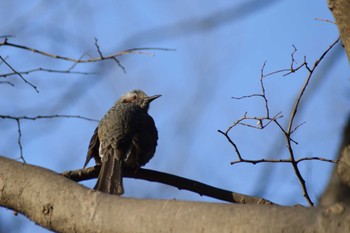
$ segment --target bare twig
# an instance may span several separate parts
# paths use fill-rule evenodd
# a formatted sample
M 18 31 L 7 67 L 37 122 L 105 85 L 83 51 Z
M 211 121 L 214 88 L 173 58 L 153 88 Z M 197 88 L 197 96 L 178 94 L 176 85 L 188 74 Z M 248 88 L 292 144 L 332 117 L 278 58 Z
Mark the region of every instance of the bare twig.
M 241 125 L 257 129 L 262 129 L 266 127 L 272 122 L 278 119 L 283 117 L 284 116 L 280 114 L 282 113 L 280 112 L 275 115 L 275 116 L 271 118 L 266 116 L 258 117 L 251 117 L 247 116 L 247 113 L 246 113 L 239 119 L 230 126 L 228 128 L 225 133 L 227 133 L 233 128 L 238 125 Z M 258 123 L 254 125 L 253 124 L 243 123 L 248 120 L 252 120 L 256 122 Z M 264 124 L 265 121 L 267 121 L 268 122 Z
M 290 68 L 291 72 L 295 72 L 294 67 L 295 60 L 294 55 L 297 51 L 297 48 L 293 45 L 291 46 L 295 49 L 294 50 L 291 54 L 291 64 Z
M 290 133 L 291 134 L 292 134 L 300 127 L 306 123 L 305 121 L 301 123 L 294 128 Z
M 230 97 L 233 99 L 239 100 L 247 98 L 256 97 L 262 97 L 262 95 L 260 94 L 251 94 L 253 95 L 248 95 L 237 97 Z
M 270 113 L 268 105 L 268 101 L 266 97 L 266 94 L 263 80 L 264 76 L 264 70 L 266 63 L 266 61 L 265 61 L 262 67 L 260 77 L 260 84 L 262 93 L 261 95 L 263 99 L 265 104 L 266 114 L 266 118 L 269 119 L 270 117 L 269 115 Z
M 313 20 L 321 21 L 333 24 L 337 24 L 335 22 L 328 19 L 316 18 Z
M 16 119 L 18 132 L 18 142 L 17 140 L 20 150 L 20 157 L 25 164 L 26 162 L 23 155 L 23 149 L 21 141 L 22 134 L 21 129 L 20 120 L 18 119 Z
M 135 172 L 133 168 L 123 167 L 123 177 L 147 180 L 152 182 L 156 182 L 176 187 L 183 190 L 188 190 L 197 193 L 202 196 L 206 196 L 214 198 L 223 201 L 240 204 L 248 204 L 271 205 L 277 205 L 265 199 L 264 199 L 233 192 L 228 190 L 225 190 L 214 187 L 192 180 L 170 174 L 162 172 L 145 169 L 141 168 Z M 63 172 L 62 175 L 68 178 L 77 182 L 90 179 L 97 178 L 100 170 L 100 166 L 91 167 L 77 170 Z
M 315 160 L 332 163 L 336 163 L 340 162 L 338 160 L 334 160 L 328 159 L 321 157 L 305 157 L 303 158 L 297 159 L 295 162 L 297 163 L 308 160 L 310 161 L 311 160 Z
M 117 57 L 128 54 L 141 54 L 154 56 L 154 53 L 144 52 L 149 50 L 157 51 L 155 50 L 162 51 L 175 51 L 174 49 L 162 48 L 136 48 L 130 49 L 115 53 L 111 55 L 105 56 L 103 55 L 98 42 L 97 38 L 95 38 L 95 46 L 100 57 L 92 57 L 88 59 L 83 59 L 87 53 L 84 53 L 81 57 L 77 59 L 63 56 L 49 53 L 44 51 L 33 48 L 26 46 L 12 43 L 8 42 L 7 36 L 4 41 L 0 43 L 0 46 L 7 46 L 21 49 L 33 52 L 38 54 L 56 59 L 65 60 L 75 63 L 66 71 L 63 73 L 74 73 L 72 72 L 67 72 L 72 70 L 78 63 L 89 63 L 106 60 L 112 60 L 116 62 L 118 66 L 122 69 L 124 73 L 126 73 L 126 69 L 120 62 Z M 20 72 L 15 71 L 11 66 L 7 64 L 15 74 L 19 75 L 23 80 L 37 90 L 35 86 L 23 78 Z M 6 74 L 5 76 L 10 74 Z
M 339 37 L 320 57 L 318 60 L 316 60 L 312 68 L 310 70 L 307 63 L 305 58 L 304 61 L 305 66 L 309 72 L 309 73 L 301 90 L 297 98 L 293 108 L 291 114 L 285 136 L 287 141 L 287 145 L 290 156 L 291 163 L 293 167 L 295 173 L 302 187 L 304 197 L 305 197 L 310 206 L 313 206 L 313 203 L 311 199 L 308 194 L 304 178 L 303 178 L 297 165 L 294 154 L 291 144 L 290 138 L 291 134 L 296 130 L 292 130 L 294 120 L 302 97 L 307 87 L 316 68 L 326 55 L 340 39 Z
M 100 58 L 103 58 L 103 55 L 98 44 L 98 39 L 97 38 L 93 38 L 95 39 L 95 46 L 100 56 Z
M 228 135 L 228 134 L 227 130 L 226 132 L 224 132 L 220 130 L 217 131 L 226 137 L 226 138 L 234 148 L 237 154 L 239 160 L 242 161 L 242 159 L 241 155 L 237 146 Z
M 302 98 L 314 72 L 318 65 L 324 58 L 329 51 L 340 41 L 339 37 L 334 43 L 330 45 L 328 49 L 322 53 L 318 60 L 315 61 L 312 67 L 309 66 L 305 56 L 302 64 L 296 67 L 295 66 L 296 61 L 294 56 L 298 49 L 293 45 L 293 51 L 291 54 L 291 61 L 290 68 L 286 69 L 283 69 L 266 74 L 264 74 L 264 69 L 266 65 L 265 61 L 260 72 L 260 81 L 261 93 L 256 93 L 239 97 L 232 97 L 238 100 L 253 97 L 259 97 L 263 98 L 266 112 L 264 117 L 255 117 L 247 116 L 247 113 L 231 125 L 225 132 L 219 130 L 217 131 L 226 137 L 226 138 L 234 148 L 238 159 L 230 164 L 245 163 L 257 164 L 260 163 L 290 163 L 292 166 L 301 186 L 305 198 L 310 206 L 314 205 L 308 193 L 305 180 L 302 176 L 298 167 L 298 163 L 303 161 L 316 160 L 325 162 L 336 163 L 339 161 L 319 157 L 307 157 L 296 159 L 293 150 L 292 143 L 298 144 L 291 136 L 297 129 L 305 123 L 304 122 L 294 127 L 293 126 L 296 114 Z M 261 159 L 255 160 L 245 159 L 242 155 L 237 146 L 233 141 L 228 134 L 232 129 L 238 125 L 240 125 L 256 129 L 263 129 L 271 123 L 274 123 L 279 128 L 286 139 L 288 152 L 290 157 L 287 159 Z M 269 76 L 280 73 L 284 73 L 283 77 L 293 73 L 304 67 L 308 71 L 308 75 L 297 97 L 289 118 L 287 129 L 284 128 L 278 121 L 282 116 L 281 112 L 277 113 L 274 117 L 270 117 L 270 112 L 269 105 L 265 90 L 263 79 Z M 253 120 L 258 121 L 258 125 L 254 125 L 245 122 Z M 264 124 L 265 120 L 268 122 Z
M 39 92 L 37 87 L 23 77 L 24 74 L 28 74 L 33 72 L 42 71 L 56 73 L 82 74 L 86 75 L 92 73 L 76 71 L 72 71 L 78 63 L 89 63 L 101 61 L 106 60 L 111 60 L 115 62 L 118 66 L 120 68 L 126 73 L 126 69 L 121 63 L 117 57 L 128 54 L 141 54 L 154 56 L 154 54 L 146 51 L 154 50 L 163 51 L 175 51 L 174 49 L 162 48 L 154 47 L 156 48 L 135 48 L 126 50 L 119 52 L 106 56 L 104 56 L 99 46 L 97 38 L 95 38 L 95 46 L 99 57 L 93 57 L 89 56 L 88 60 L 83 58 L 89 53 L 85 52 L 82 56 L 77 59 L 50 53 L 40 50 L 26 46 L 12 43 L 8 42 L 8 36 L 3 36 L 4 40 L 3 42 L 0 42 L 0 46 L 5 46 L 12 47 L 29 51 L 48 57 L 56 59 L 68 61 L 74 63 L 66 70 L 60 70 L 40 68 L 33 69 L 26 71 L 19 72 L 12 67 L 5 59 L 0 56 L 0 64 L 5 63 L 13 72 L 10 73 L 0 74 L 0 77 L 5 77 L 14 75 L 18 75 L 23 81 L 35 89 L 36 92 Z
M 1 55 L 0 58 L 4 64 L 5 64 L 16 74 L 26 83 L 32 87 L 38 94 L 39 92 L 37 88 L 37 87 L 30 82 L 25 79 L 22 75 L 22 74 L 19 73 L 4 59 Z
M 284 77 L 296 72 L 297 71 L 308 64 L 306 62 L 306 57 L 304 57 L 304 62 L 300 65 L 296 67 L 295 66 L 296 61 L 294 56 L 297 51 L 297 48 L 293 45 L 292 44 L 293 50 L 293 52 L 291 54 L 291 61 L 290 68 L 283 69 L 271 72 L 263 76 L 264 78 L 270 76 L 280 73 L 284 73 L 286 74 L 283 74 Z M 264 68 L 266 62 L 265 61 L 263 68 Z M 287 73 L 285 73 L 286 71 Z
M 320 61 L 322 61 L 326 54 L 339 42 L 340 38 L 338 38 L 335 42 L 331 44 L 327 50 L 322 54 L 318 60 L 316 60 L 314 64 L 312 69 L 309 69 L 306 62 L 304 60 L 304 63 L 307 69 L 309 70 L 309 74 L 305 81 L 305 82 L 298 96 L 294 106 L 292 110 L 291 115 L 288 126 L 287 132 L 291 133 L 291 130 L 295 116 L 297 112 L 301 99 L 307 87 L 312 76 L 314 71 L 318 65 Z
M 116 57 L 114 57 L 112 58 L 123 71 L 125 73 L 126 73 L 126 69 L 120 62 Z
M 5 58 L 1 59 L 0 64 L 1 66 L 4 62 L 3 61 L 9 58 L 8 57 L 7 55 Z
M 145 52 L 144 51 L 175 51 L 175 49 L 153 47 L 147 48 L 135 48 L 126 50 L 119 52 L 106 56 L 87 59 L 76 59 L 59 55 L 53 54 L 40 50 L 26 46 L 10 43 L 6 38 L 4 41 L 0 43 L 0 46 L 7 46 L 21 49 L 33 52 L 38 54 L 56 59 L 64 60 L 69 61 L 76 63 L 88 63 L 100 61 L 105 60 L 114 60 L 115 57 L 117 57 L 128 54 L 142 54 L 155 56 L 154 55 L 153 53 Z
M 9 115 L 0 115 L 0 118 L 4 119 L 21 120 L 33 120 L 44 119 L 61 118 L 76 118 L 89 121 L 99 122 L 98 120 L 82 116 L 78 115 L 63 115 L 58 114 L 54 115 L 49 115 L 43 116 L 45 115 L 40 115 L 32 117 L 24 116 L 19 116 L 17 117 Z
M 0 115 L 0 118 L 4 119 L 8 119 L 16 121 L 17 124 L 18 138 L 17 142 L 19 147 L 20 153 L 20 159 L 22 159 L 24 163 L 26 163 L 25 158 L 24 160 L 22 141 L 20 140 L 22 139 L 21 120 L 35 120 L 44 119 L 63 118 L 76 118 L 84 120 L 98 122 L 98 120 L 93 119 L 77 115 L 59 115 L 58 114 L 54 115 L 40 116 L 40 115 L 32 117 L 24 116 L 17 116 L 19 117 L 8 115 Z
M 72 66 L 67 69 L 68 70 L 70 71 L 73 70 L 77 65 L 78 64 L 80 63 L 75 62 L 71 65 Z M 78 60 L 80 60 L 86 56 L 88 55 L 89 51 L 84 52 L 81 56 L 80 56 Z
M 9 81 L 0 81 L 0 84 L 7 84 L 14 87 L 15 85 Z
M 255 160 L 245 159 L 238 160 L 231 162 L 231 165 L 244 162 L 245 163 L 250 163 L 254 165 L 258 164 L 259 163 L 291 163 L 291 162 L 290 158 L 286 159 L 259 159 Z M 326 162 L 333 163 L 337 163 L 340 161 L 336 160 L 328 159 L 321 157 L 304 157 L 294 161 L 297 163 L 304 161 L 316 160 Z
M 72 74 L 88 75 L 93 74 L 97 74 L 93 72 L 71 71 L 70 69 L 64 70 L 58 70 L 52 69 L 40 68 L 40 67 L 38 68 L 25 71 L 19 71 L 16 73 L 13 72 L 11 73 L 0 74 L 0 77 L 6 77 L 14 75 L 23 74 L 21 75 L 25 74 L 25 75 L 36 72 L 44 72 L 55 73 Z

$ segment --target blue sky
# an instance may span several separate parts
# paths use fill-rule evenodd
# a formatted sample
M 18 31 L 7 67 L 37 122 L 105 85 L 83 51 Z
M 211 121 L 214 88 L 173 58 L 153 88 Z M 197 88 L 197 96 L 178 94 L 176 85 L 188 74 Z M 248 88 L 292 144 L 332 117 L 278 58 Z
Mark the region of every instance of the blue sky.
M 265 73 L 289 67 L 294 44 L 298 50 L 295 56 L 299 65 L 305 56 L 311 65 L 339 35 L 335 25 L 314 18 L 334 20 L 325 1 L 294 1 L 290 0 L 250 1 L 138 1 L 32 1 L 25 2 L 16 0 L 0 2 L 1 35 L 15 35 L 8 41 L 56 54 L 76 58 L 87 52 L 89 56 L 98 57 L 93 38 L 97 38 L 103 54 L 107 55 L 127 49 L 141 47 L 159 47 L 176 49 L 176 51 L 152 51 L 154 56 L 136 54 L 126 55 L 119 58 L 128 73 L 124 72 L 112 61 L 76 65 L 76 70 L 97 73 L 92 75 L 59 74 L 39 72 L 24 76 L 38 87 L 39 94 L 16 76 L 6 78 L 16 86 L 0 85 L 2 97 L 0 103 L 3 115 L 28 116 L 60 114 L 81 115 L 99 120 L 120 95 L 131 89 L 143 89 L 148 95 L 159 94 L 163 96 L 152 103 L 150 113 L 155 120 L 159 133 L 159 141 L 156 155 L 146 168 L 167 172 L 218 187 L 250 195 L 258 195 L 282 205 L 307 204 L 302 195 L 301 188 L 290 166 L 286 164 L 230 165 L 236 158 L 233 148 L 217 130 L 224 130 L 245 113 L 258 117 L 264 113 L 264 103 L 258 99 L 233 100 L 231 96 L 241 96 L 259 92 L 259 76 L 262 65 L 266 61 Z M 293 135 L 299 143 L 294 149 L 297 157 L 314 156 L 335 158 L 341 137 L 342 129 L 349 111 L 349 72 L 347 56 L 338 44 L 321 65 L 310 84 L 295 123 L 307 122 Z M 49 119 L 34 121 L 22 121 L 22 134 L 23 152 L 27 162 L 59 172 L 81 168 L 84 162 L 89 140 L 97 123 L 74 119 Z M 286 158 L 288 154 L 280 131 L 272 126 L 262 132 L 238 126 L 231 135 L 245 158 Z M 281 112 L 285 117 L 280 121 L 285 126 L 296 96 L 307 75 L 304 70 L 286 77 L 278 75 L 266 79 L 265 84 L 272 115 Z M 126 197 L 209 201 L 215 200 L 163 185 L 136 180 L 125 180 Z M 1 47 L 0 54 L 19 71 L 41 67 L 55 69 L 66 69 L 73 64 L 8 47 Z M 300 167 L 307 184 L 310 196 L 314 202 L 322 194 L 333 166 L 322 161 L 303 162 Z M 16 121 L 0 120 L 0 126 L 4 139 L 0 143 L 0 154 L 16 159 L 19 155 Z M 47 232 L 20 216 L 14 217 L 11 211 L 0 208 L 0 223 L 16 232 Z M 8 68 L 1 64 L 1 73 L 9 72 Z M 91 188 L 95 181 L 83 183 Z

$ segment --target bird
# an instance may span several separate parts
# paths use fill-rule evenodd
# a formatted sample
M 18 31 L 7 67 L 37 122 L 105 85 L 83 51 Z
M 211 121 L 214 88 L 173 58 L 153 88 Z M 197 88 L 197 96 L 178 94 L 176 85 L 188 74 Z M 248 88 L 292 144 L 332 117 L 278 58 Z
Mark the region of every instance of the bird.
M 153 119 L 148 113 L 150 103 L 162 95 L 147 96 L 142 90 L 132 90 L 121 96 L 109 110 L 101 120 L 96 128 L 90 141 L 84 167 L 84 169 L 93 157 L 96 164 L 101 166 L 97 181 L 94 189 L 103 192 L 120 196 L 124 193 L 123 180 L 123 175 L 122 173 L 123 167 L 129 167 L 137 171 L 140 167 L 145 165 L 155 154 L 158 138 L 158 132 Z

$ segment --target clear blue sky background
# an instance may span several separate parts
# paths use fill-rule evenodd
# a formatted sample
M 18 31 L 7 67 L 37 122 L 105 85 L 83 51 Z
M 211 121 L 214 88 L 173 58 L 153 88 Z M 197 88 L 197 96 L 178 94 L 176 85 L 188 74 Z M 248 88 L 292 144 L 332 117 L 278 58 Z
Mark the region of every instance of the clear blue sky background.
M 230 162 L 236 159 L 234 149 L 217 130 L 224 130 L 245 113 L 254 116 L 264 115 L 264 104 L 260 99 L 232 100 L 231 96 L 241 96 L 259 92 L 259 77 L 262 64 L 267 60 L 266 73 L 290 66 L 290 56 L 294 44 L 298 50 L 295 56 L 299 65 L 303 60 L 303 55 L 311 65 L 338 36 L 336 25 L 315 19 L 319 18 L 333 20 L 326 1 L 311 0 L 227 1 L 96 1 L 29 1 L 5 0 L 0 2 L 0 35 L 15 35 L 8 41 L 60 55 L 77 58 L 88 51 L 88 56 L 98 57 L 93 38 L 97 38 L 103 54 L 107 55 L 130 48 L 145 47 L 174 48 L 175 52 L 152 51 L 156 56 L 140 55 L 125 55 L 119 59 L 127 71 L 126 75 L 113 61 L 77 65 L 75 70 L 98 73 L 93 75 L 60 74 L 39 72 L 24 76 L 39 88 L 39 94 L 16 76 L 7 77 L 16 87 L 1 84 L 0 115 L 27 116 L 62 114 L 81 115 L 99 120 L 121 94 L 132 89 L 141 89 L 150 95 L 161 94 L 161 98 L 152 104 L 150 112 L 156 122 L 159 132 L 159 144 L 155 157 L 145 168 L 167 172 L 240 193 L 260 196 L 282 205 L 307 204 L 302 195 L 301 188 L 289 164 L 240 164 L 231 166 Z M 295 123 L 306 122 L 293 137 L 300 144 L 294 147 L 297 157 L 314 156 L 335 158 L 340 141 L 343 126 L 349 112 L 349 73 L 348 60 L 342 48 L 339 44 L 321 64 L 310 85 Z M 81 168 L 84 162 L 89 140 L 97 123 L 74 119 L 51 119 L 32 121 L 22 121 L 22 139 L 24 155 L 28 163 L 48 168 L 58 172 Z M 231 135 L 245 158 L 287 158 L 288 154 L 280 131 L 272 126 L 262 132 L 238 126 Z M 265 84 L 272 114 L 282 111 L 284 118 L 280 121 L 285 126 L 296 96 L 307 75 L 304 70 L 286 77 L 278 75 L 266 79 Z M 215 200 L 163 185 L 136 180 L 125 180 L 126 197 L 208 201 Z M 8 47 L 0 47 L 0 53 L 18 72 L 34 68 L 66 69 L 73 64 Z M 311 197 L 314 202 L 323 193 L 333 166 L 323 162 L 303 162 L 301 168 Z M 12 211 L 0 207 L 0 232 L 48 232 L 21 216 L 13 216 Z M 0 154 L 15 159 L 19 157 L 16 121 L 1 119 L 0 124 L 2 139 L 0 143 Z M 0 67 L 1 73 L 11 72 L 3 63 Z M 91 188 L 95 181 L 83 183 Z

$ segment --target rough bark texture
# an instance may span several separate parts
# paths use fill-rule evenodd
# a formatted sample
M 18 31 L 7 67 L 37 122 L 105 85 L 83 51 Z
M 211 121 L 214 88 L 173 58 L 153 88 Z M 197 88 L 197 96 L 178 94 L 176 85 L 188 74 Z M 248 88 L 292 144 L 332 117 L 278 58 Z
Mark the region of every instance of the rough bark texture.
M 340 161 L 338 166 L 337 167 L 337 171 L 339 176 L 341 180 L 346 186 L 350 187 L 350 143 L 348 146 L 344 148 L 340 157 Z
M 271 206 L 222 204 L 156 200 L 139 200 L 119 197 L 91 190 L 49 170 L 31 165 L 26 165 L 0 156 L 0 205 L 18 211 L 42 226 L 58 232 L 239 232 L 267 232 L 271 233 L 278 232 L 350 232 L 350 206 L 338 204 L 325 208 L 285 207 Z
M 335 167 L 334 165 L 334 170 L 331 177 L 327 187 L 325 191 L 319 200 L 319 204 L 323 206 L 328 206 L 338 202 L 341 202 L 346 204 L 350 204 L 350 145 L 350 115 L 348 121 L 344 129 L 342 141 L 339 148 L 338 155 L 339 162 Z
M 336 21 L 337 26 L 339 30 L 341 38 L 347 53 L 349 61 L 350 61 L 350 13 L 349 15 L 350 9 L 350 0 L 328 0 L 328 5 Z
M 319 204 L 323 206 L 327 206 L 333 204 L 337 202 L 342 202 L 348 204 L 350 204 L 350 160 L 350 148 L 346 146 L 350 145 L 350 116 L 347 123 L 345 127 L 342 142 L 340 146 L 338 154 L 339 164 L 335 166 L 334 170 L 329 183 L 323 195 L 320 197 Z M 342 42 L 346 50 L 349 61 L 350 59 L 350 0 L 328 0 L 329 7 L 332 12 L 337 24 Z

